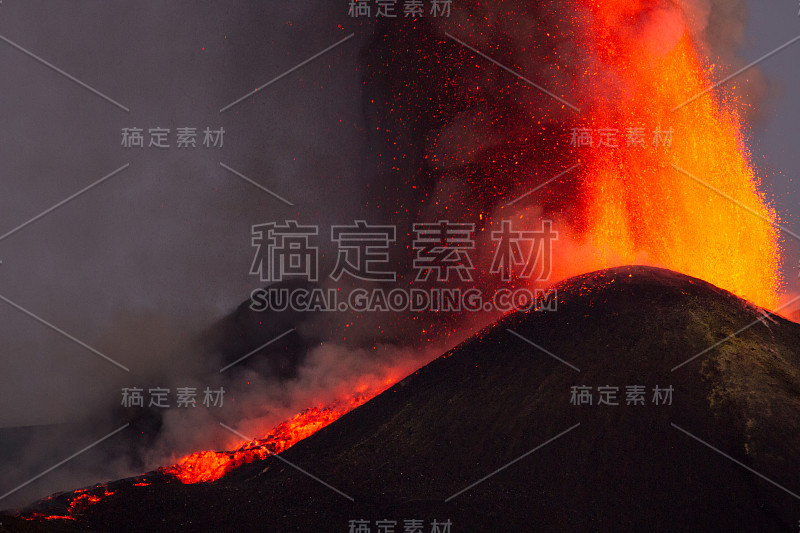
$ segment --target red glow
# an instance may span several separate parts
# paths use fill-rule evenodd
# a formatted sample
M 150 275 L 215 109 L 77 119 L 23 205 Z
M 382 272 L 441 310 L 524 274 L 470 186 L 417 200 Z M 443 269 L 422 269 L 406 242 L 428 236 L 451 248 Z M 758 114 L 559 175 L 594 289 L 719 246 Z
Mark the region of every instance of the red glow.
M 775 212 L 758 192 L 759 181 L 752 168 L 742 134 L 741 123 L 732 98 L 723 86 L 690 102 L 686 102 L 711 87 L 711 78 L 718 78 L 701 59 L 682 13 L 676 6 L 654 11 L 654 2 L 646 0 L 582 0 L 592 16 L 591 29 L 581 39 L 581 45 L 597 59 L 597 66 L 587 73 L 590 84 L 598 89 L 588 102 L 581 102 L 583 126 L 594 129 L 614 128 L 624 137 L 618 150 L 595 146 L 580 152 L 587 195 L 575 238 L 585 246 L 579 253 L 558 261 L 569 266 L 561 277 L 618 265 L 644 263 L 657 265 L 705 280 L 766 308 L 775 308 L 778 299 L 780 260 Z M 643 127 L 674 130 L 671 147 L 648 147 L 625 146 L 624 135 L 626 128 Z
M 272 431 L 263 438 L 242 444 L 236 451 L 219 452 L 215 451 L 206 451 L 196 452 L 184 457 L 176 465 L 163 469 L 164 473 L 174 476 L 184 483 L 196 483 L 216 480 L 237 467 L 281 452 L 333 422 L 343 415 L 366 402 L 396 382 L 395 378 L 387 378 L 375 386 L 371 387 L 364 385 L 357 387 L 355 394 L 326 406 L 307 409 L 275 427 Z
M 42 513 L 33 513 L 21 517 L 27 520 L 76 520 L 75 516 L 87 511 L 89 507 L 97 503 L 103 499 L 115 493 L 104 488 L 102 494 L 89 492 L 89 489 L 80 489 L 74 492 L 71 500 L 68 506 L 66 515 L 46 515 Z

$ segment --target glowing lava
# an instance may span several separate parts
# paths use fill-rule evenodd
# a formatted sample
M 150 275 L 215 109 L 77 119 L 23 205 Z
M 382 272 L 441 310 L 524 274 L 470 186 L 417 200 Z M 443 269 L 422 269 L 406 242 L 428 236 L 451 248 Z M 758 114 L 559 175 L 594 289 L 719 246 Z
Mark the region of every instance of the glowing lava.
M 102 499 L 115 493 L 104 488 L 102 494 L 89 492 L 89 489 L 80 489 L 74 492 L 67 509 L 67 514 L 63 515 L 46 515 L 42 513 L 33 513 L 21 517 L 27 520 L 76 520 L 75 516 L 85 511 L 91 506 L 97 503 Z
M 378 387 L 362 391 L 350 397 L 323 407 L 316 407 L 305 410 L 277 426 L 267 436 L 244 444 L 235 451 L 203 451 L 193 453 L 181 459 L 178 464 L 161 470 L 166 474 L 174 476 L 184 483 L 197 483 L 217 480 L 228 472 L 240 466 L 281 452 L 333 422 L 343 415 L 374 397 L 396 381 L 388 378 Z
M 611 1 L 581 0 L 593 16 L 592 31 L 586 32 L 582 43 L 598 61 L 587 73 L 591 86 L 599 88 L 589 101 L 581 103 L 581 126 L 595 131 L 605 128 L 619 131 L 619 148 L 593 146 L 579 150 L 587 195 L 578 231 L 580 240 L 591 244 L 593 255 L 582 271 L 626 264 L 650 263 L 700 278 L 767 308 L 776 308 L 779 285 L 780 252 L 774 223 L 777 215 L 758 193 L 759 182 L 748 161 L 749 155 L 742 137 L 740 120 L 730 101 L 709 92 L 690 102 L 686 102 L 710 88 L 710 69 L 705 68 L 685 22 L 683 13 L 675 6 L 651 0 Z M 672 146 L 653 146 L 652 130 L 672 131 Z M 626 135 L 633 128 L 643 128 L 648 134 L 641 144 L 629 145 Z

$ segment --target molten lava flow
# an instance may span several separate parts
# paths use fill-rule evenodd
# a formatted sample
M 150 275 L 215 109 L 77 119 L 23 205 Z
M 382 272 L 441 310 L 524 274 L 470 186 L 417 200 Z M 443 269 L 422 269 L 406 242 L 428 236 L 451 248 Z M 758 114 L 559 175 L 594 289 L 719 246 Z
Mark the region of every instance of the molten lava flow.
M 27 520 L 76 520 L 75 516 L 84 512 L 91 506 L 99 502 L 104 498 L 115 493 L 104 488 L 102 494 L 90 492 L 89 489 L 80 489 L 74 492 L 67 508 L 67 514 L 61 515 L 54 514 L 50 515 L 36 512 L 21 516 Z
M 92 494 L 88 492 L 85 492 L 78 495 L 69 503 L 68 512 L 71 515 L 85 511 L 90 506 L 99 502 L 103 498 L 112 495 L 113 491 L 104 490 L 102 494 Z
M 71 516 L 67 515 L 48 515 L 41 513 L 33 513 L 26 515 L 20 517 L 30 521 L 41 520 L 48 520 L 52 521 L 59 520 L 75 520 L 75 518 Z
M 387 379 L 380 386 L 369 389 L 363 388 L 354 395 L 326 406 L 307 409 L 275 427 L 269 434 L 262 438 L 244 444 L 235 451 L 224 452 L 208 451 L 195 452 L 181 459 L 179 463 L 161 471 L 177 478 L 182 482 L 187 484 L 217 480 L 228 472 L 240 466 L 281 452 L 333 422 L 343 415 L 372 398 L 393 384 L 396 379 Z
M 701 278 L 766 308 L 776 308 L 779 283 L 780 254 L 777 232 L 771 223 L 777 216 L 758 193 L 759 182 L 748 161 L 749 155 L 743 141 L 739 118 L 729 100 L 708 93 L 682 107 L 678 107 L 710 87 L 710 71 L 704 67 L 681 12 L 675 5 L 653 0 L 581 0 L 593 18 L 583 44 L 598 61 L 588 73 L 591 86 L 599 88 L 589 101 L 581 103 L 583 126 L 595 131 L 605 128 L 619 130 L 619 148 L 593 145 L 579 150 L 587 194 L 577 237 L 590 244 L 594 253 L 583 271 L 625 264 L 650 263 Z M 671 146 L 653 146 L 653 130 L 667 131 L 673 130 Z M 649 134 L 642 144 L 629 145 L 626 134 L 632 128 L 641 128 Z

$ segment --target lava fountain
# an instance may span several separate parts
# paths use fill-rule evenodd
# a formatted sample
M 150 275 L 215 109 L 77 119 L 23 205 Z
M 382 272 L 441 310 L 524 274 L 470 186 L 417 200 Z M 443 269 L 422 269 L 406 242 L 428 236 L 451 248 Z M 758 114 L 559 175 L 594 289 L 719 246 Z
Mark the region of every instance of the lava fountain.
M 599 88 L 599 96 L 581 104 L 581 118 L 585 128 L 618 130 L 622 136 L 618 149 L 594 146 L 580 151 L 583 168 L 585 199 L 578 234 L 593 247 L 592 269 L 645 261 L 705 280 L 763 307 L 774 310 L 778 300 L 780 257 L 775 212 L 758 192 L 759 181 L 749 163 L 740 120 L 731 98 L 710 93 L 712 68 L 705 66 L 688 30 L 684 12 L 672 4 L 650 0 L 581 1 L 591 14 L 590 29 L 582 39 L 582 44 L 594 58 L 594 67 L 586 73 L 590 86 Z M 633 145 L 625 135 L 635 128 L 671 133 L 671 147 L 651 137 Z

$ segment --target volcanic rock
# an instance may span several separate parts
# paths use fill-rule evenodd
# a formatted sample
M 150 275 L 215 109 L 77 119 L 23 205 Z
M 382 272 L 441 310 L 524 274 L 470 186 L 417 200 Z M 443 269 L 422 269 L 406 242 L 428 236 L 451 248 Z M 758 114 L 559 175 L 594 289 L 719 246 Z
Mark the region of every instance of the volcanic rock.
M 403 531 L 403 520 L 421 520 L 426 533 L 437 523 L 451 521 L 450 531 L 796 531 L 800 510 L 800 326 L 700 280 L 666 270 L 647 267 L 621 267 L 575 277 L 558 285 L 558 311 L 510 314 L 368 402 L 281 454 L 237 469 L 216 482 L 188 485 L 163 480 L 141 488 L 128 479 L 108 485 L 115 495 L 103 499 L 74 520 L 56 524 L 62 530 L 137 531 L 351 531 L 350 521 L 365 520 L 374 532 L 380 519 L 397 520 L 395 531 Z M 37 503 L 35 511 L 47 513 L 55 503 Z M 582 390 L 593 404 L 574 405 Z

